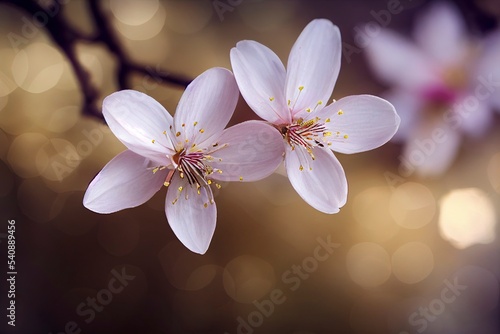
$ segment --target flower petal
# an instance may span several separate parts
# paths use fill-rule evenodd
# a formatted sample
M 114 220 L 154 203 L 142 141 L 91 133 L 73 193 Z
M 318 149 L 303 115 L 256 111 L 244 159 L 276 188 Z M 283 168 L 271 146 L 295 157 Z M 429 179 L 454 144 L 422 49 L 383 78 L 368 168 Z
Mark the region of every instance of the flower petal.
M 137 154 L 130 150 L 126 150 L 111 160 L 91 182 L 84 196 L 83 203 L 86 208 L 98 213 L 111 213 L 124 209 L 139 206 L 151 198 L 161 187 L 169 170 L 165 169 L 154 173 L 152 171 L 151 161 Z
M 200 187 L 200 194 L 198 194 L 195 186 L 189 185 L 187 178 L 181 179 L 176 172 L 172 179 L 167 192 L 165 209 L 168 222 L 178 239 L 190 250 L 196 253 L 204 254 L 207 250 L 215 230 L 217 213 L 216 207 L 210 187 Z
M 366 55 L 371 66 L 376 75 L 383 81 L 389 84 L 396 84 L 408 88 L 414 88 L 439 83 L 438 71 L 435 66 L 425 54 L 413 44 L 392 31 L 385 29 L 381 29 L 379 33 L 371 38 L 366 46 Z
M 461 141 L 461 134 L 449 124 L 437 118 L 430 118 L 419 126 L 408 141 L 403 151 L 402 157 L 400 158 L 401 162 L 400 170 L 404 170 L 408 177 L 414 172 L 421 177 L 433 177 L 438 176 L 445 172 L 452 164 L 458 152 Z
M 314 109 L 320 100 L 323 106 L 327 104 L 332 92 L 340 70 L 341 56 L 342 49 L 340 32 L 337 26 L 333 25 L 329 20 L 323 19 L 315 19 L 308 24 L 304 29 L 293 46 L 288 59 L 286 83 L 286 98 L 290 103 L 292 110 L 292 115 L 308 108 Z
M 438 2 L 430 7 L 421 17 L 417 18 L 418 23 L 415 28 L 415 38 L 424 51 L 443 66 L 451 66 L 464 60 L 467 42 L 464 36 L 466 36 L 466 27 L 457 8 L 450 3 Z
M 239 96 L 238 88 L 233 75 L 229 70 L 222 68 L 211 68 L 200 75 L 192 81 L 183 94 L 178 105 L 174 119 L 174 128 L 173 132 L 178 142 L 184 145 L 186 139 L 191 144 L 200 144 L 208 138 L 221 132 L 226 126 L 234 112 Z
M 406 140 L 414 129 L 416 125 L 420 121 L 422 113 L 422 100 L 416 95 L 400 89 L 394 89 L 394 90 L 387 92 L 383 97 L 392 104 L 400 117 L 401 121 L 398 130 L 392 139 L 396 142 L 402 142 Z
M 162 133 L 168 129 L 172 123 L 172 117 L 162 105 L 152 98 L 145 94 L 134 90 L 123 90 L 114 93 L 105 98 L 103 102 L 103 114 L 109 127 L 118 139 L 128 148 L 136 153 L 162 163 L 166 161 L 166 155 L 174 153 L 171 141 Z
M 286 72 L 282 62 L 274 52 L 267 47 L 257 42 L 246 40 L 237 43 L 236 47 L 232 48 L 230 55 L 232 68 L 241 93 L 243 97 L 252 110 L 260 117 L 274 124 L 282 124 L 289 123 L 291 119 L 290 113 L 285 101 L 284 89 Z
M 289 145 L 286 145 L 287 149 L 285 159 L 285 164 L 288 176 L 292 185 L 299 195 L 310 205 L 316 209 L 325 213 L 337 213 L 346 202 L 347 198 L 347 181 L 342 166 L 331 150 L 320 148 L 312 149 L 316 160 L 311 160 L 306 151 L 301 146 L 296 146 L 294 151 Z
M 214 159 L 211 166 L 222 171 L 222 174 L 215 173 L 211 176 L 216 180 L 225 181 L 256 181 L 264 178 L 273 173 L 283 160 L 284 150 L 283 138 L 277 129 L 261 121 L 248 121 L 236 125 L 226 129 L 217 141 L 217 145 L 210 154 Z
M 500 84 L 500 29 L 498 29 L 494 32 L 489 34 L 483 41 L 483 51 L 476 64 L 475 73 L 475 77 L 478 82 L 475 89 L 476 97 L 482 100 L 487 100 L 500 112 L 500 96 L 499 92 Z
M 471 99 L 475 102 L 472 106 L 467 103 L 470 96 L 462 97 L 462 101 L 458 102 L 455 106 L 454 112 L 458 113 L 463 118 L 463 122 L 461 122 L 462 129 L 468 134 L 477 138 L 484 136 L 489 128 L 493 127 L 493 113 L 491 109 L 489 101 L 480 101 L 477 99 Z
M 330 114 L 331 121 L 325 124 L 332 134 L 331 144 L 330 148 L 335 151 L 348 154 L 362 152 L 376 148 L 384 144 L 392 138 L 396 132 L 400 123 L 400 119 L 393 106 L 387 101 L 381 98 L 370 95 L 356 95 L 342 98 L 324 109 L 324 113 Z

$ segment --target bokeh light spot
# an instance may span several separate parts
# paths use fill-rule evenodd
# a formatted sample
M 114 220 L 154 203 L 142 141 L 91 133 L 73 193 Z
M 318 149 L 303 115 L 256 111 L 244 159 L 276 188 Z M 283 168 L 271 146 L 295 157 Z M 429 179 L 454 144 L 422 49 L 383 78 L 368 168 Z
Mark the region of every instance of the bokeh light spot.
M 48 138 L 42 134 L 38 133 L 25 133 L 16 137 L 12 142 L 7 155 L 7 159 L 13 171 L 22 178 L 35 177 L 41 174 L 36 162 L 36 158 L 38 150 L 48 142 Z
M 214 278 L 212 269 L 206 267 L 211 260 L 210 256 L 208 255 L 201 257 L 189 251 L 177 240 L 176 240 L 166 245 L 158 254 L 159 259 L 166 277 L 173 286 L 180 290 L 194 290 L 201 289 L 210 283 Z M 222 271 L 221 267 L 219 270 Z
M 67 131 L 75 125 L 79 119 L 80 115 L 80 106 L 70 105 L 55 110 L 51 113 L 47 123 L 45 126 L 46 129 L 52 132 L 58 133 L 62 133 Z
M 412 182 L 406 182 L 395 189 L 391 197 L 390 204 L 390 212 L 395 221 L 401 226 L 410 229 L 415 229 L 420 228 L 432 221 L 436 212 L 436 201 L 431 191 L 426 187 L 424 185 Z
M 17 88 L 19 86 L 15 82 L 11 72 L 11 66 L 16 54 L 13 49 L 7 48 L 2 48 L 0 51 L 0 60 L 1 58 L 0 67 L 0 97 L 5 97 Z M 2 109 L 2 103 L 0 98 L 0 109 Z
M 392 269 L 395 276 L 402 282 L 409 284 L 413 284 L 422 281 L 431 273 L 434 268 L 434 257 L 430 248 L 425 244 L 418 242 L 411 242 L 402 246 L 393 253 L 392 258 Z
M 89 51 L 82 51 L 78 53 L 78 58 L 82 65 L 86 68 L 89 73 L 91 80 L 92 84 L 98 87 L 102 86 L 104 77 L 103 76 L 103 67 L 100 60 L 96 55 L 91 52 L 91 48 L 89 47 L 82 46 L 83 49 Z
M 144 24 L 153 18 L 154 15 L 156 14 L 160 7 L 160 4 L 158 0 L 144 0 L 140 1 L 130 0 L 110 0 L 110 8 L 113 14 L 118 20 L 124 24 L 129 25 L 136 26 Z
M 150 11 L 143 15 L 140 20 L 133 20 L 123 19 L 123 16 L 117 16 L 122 18 L 123 20 L 118 19 L 113 22 L 116 28 L 122 35 L 131 40 L 137 41 L 148 40 L 158 35 L 164 26 L 166 18 L 166 11 L 162 6 L 158 6 L 154 12 Z M 131 1 L 126 1 L 124 2 L 138 4 L 142 8 L 143 2 Z M 144 13 L 144 9 L 139 9 L 138 13 Z M 141 17 L 141 15 L 137 15 L 137 13 L 133 13 L 133 16 Z M 115 1 L 119 2 L 121 7 L 122 1 Z M 131 5 L 130 8 L 132 8 L 136 5 Z M 136 24 L 126 23 L 128 22 L 132 22 Z M 122 6 L 125 8 L 128 6 Z
M 495 238 L 496 215 L 494 206 L 491 200 L 485 192 L 477 188 L 455 189 L 440 200 L 440 209 L 439 224 L 440 234 L 443 239 L 448 240 L 455 248 L 463 249 L 475 244 L 485 244 L 493 242 Z
M 40 43 L 36 42 L 29 45 L 17 53 L 12 65 L 12 72 L 15 82 L 23 89 L 31 93 L 42 93 L 52 88 L 57 84 L 63 73 L 64 66 L 62 57 L 58 51 L 54 48 L 45 43 Z
M 234 300 L 241 303 L 250 303 L 261 298 L 269 292 L 274 285 L 275 281 L 275 277 L 273 267 L 269 263 L 262 259 L 248 255 L 242 255 L 231 260 L 226 266 L 223 275 L 223 282 L 226 293 Z
M 35 165 L 41 175 L 45 178 L 52 181 L 62 181 L 72 173 L 79 165 L 81 161 L 81 156 L 78 154 L 77 149 L 72 143 L 67 140 L 58 138 L 54 138 L 49 140 L 39 148 L 35 155 L 36 161 Z
M 355 245 L 351 247 L 347 255 L 347 270 L 352 280 L 357 284 L 363 287 L 370 288 L 376 287 L 382 284 L 390 277 L 391 269 L 390 257 L 386 250 L 377 243 L 364 242 Z
M 194 291 L 203 289 L 211 283 L 215 278 L 218 274 L 222 274 L 223 268 L 219 266 L 208 264 L 210 265 L 204 265 L 197 268 L 191 273 L 186 281 L 186 285 L 185 286 L 186 290 Z
M 389 206 L 391 195 L 391 190 L 387 187 L 374 187 L 363 191 L 356 196 L 353 202 L 352 209 L 354 218 L 357 223 L 364 228 L 365 232 L 369 233 L 370 239 L 379 242 L 386 241 L 395 235 L 400 229 L 389 213 Z

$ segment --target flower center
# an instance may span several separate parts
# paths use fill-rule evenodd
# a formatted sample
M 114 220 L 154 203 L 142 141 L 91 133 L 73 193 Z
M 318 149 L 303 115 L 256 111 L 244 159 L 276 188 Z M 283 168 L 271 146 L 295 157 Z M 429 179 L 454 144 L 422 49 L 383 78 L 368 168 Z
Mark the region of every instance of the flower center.
M 277 126 L 284 139 L 294 152 L 295 149 L 302 162 L 310 170 L 312 170 L 309 157 L 313 160 L 315 160 L 313 149 L 318 146 L 322 148 L 331 146 L 333 141 L 344 141 L 348 139 L 348 134 L 343 134 L 339 131 L 332 132 L 327 126 L 330 121 L 330 117 L 323 121 L 318 117 L 307 120 L 300 118 L 295 121 L 291 124 L 286 124 Z M 338 110 L 337 115 L 340 116 L 344 113 L 342 110 Z M 299 168 L 301 172 L 304 168 L 302 163 Z
M 447 109 L 455 103 L 461 92 L 467 88 L 468 78 L 467 72 L 462 68 L 454 66 L 456 67 L 451 67 L 443 71 L 442 76 L 442 83 L 426 87 L 422 90 L 421 95 L 426 102 L 426 109 L 431 111 Z
M 312 147 L 317 146 L 325 147 L 322 139 L 332 134 L 326 130 L 325 124 L 318 122 L 318 119 L 312 119 L 304 122 L 300 117 L 296 122 L 292 124 L 287 126 L 285 131 L 284 138 L 293 149 L 295 149 L 295 146 L 299 145 L 307 149 L 310 154 Z
M 214 172 L 213 168 L 205 163 L 206 158 L 203 152 L 199 151 L 193 152 L 187 152 L 184 148 L 175 154 L 172 158 L 172 161 L 176 164 L 176 169 L 179 173 L 180 178 L 182 179 L 186 177 L 190 185 L 196 185 L 198 189 L 203 186 L 211 184 L 211 180 L 207 179 Z
M 163 131 L 163 135 L 174 144 L 176 152 L 173 156 L 166 155 L 170 158 L 171 163 L 166 165 L 162 165 L 155 167 L 151 167 L 153 174 L 161 170 L 168 168 L 170 169 L 165 179 L 164 185 L 169 188 L 173 175 L 178 172 L 180 179 L 186 179 L 190 188 L 194 188 L 198 195 L 204 194 L 208 197 L 208 201 L 204 205 L 205 208 L 214 203 L 213 195 L 209 185 L 214 184 L 219 190 L 222 186 L 213 180 L 210 176 L 215 173 L 223 174 L 221 169 L 212 167 L 209 163 L 216 160 L 222 162 L 221 158 L 217 159 L 210 155 L 219 150 L 227 147 L 229 144 L 221 144 L 215 143 L 209 147 L 201 148 L 194 143 L 187 144 L 195 140 L 190 140 L 180 131 L 174 133 L 171 126 L 169 131 Z M 177 196 L 172 202 L 174 205 L 182 195 L 187 200 L 189 196 L 187 191 L 184 186 L 179 186 L 177 190 Z M 152 144 L 160 143 L 153 138 Z M 204 129 L 202 128 L 197 132 L 204 133 Z M 193 126 L 197 126 L 198 122 L 194 122 Z M 182 124 L 183 129 L 186 124 Z

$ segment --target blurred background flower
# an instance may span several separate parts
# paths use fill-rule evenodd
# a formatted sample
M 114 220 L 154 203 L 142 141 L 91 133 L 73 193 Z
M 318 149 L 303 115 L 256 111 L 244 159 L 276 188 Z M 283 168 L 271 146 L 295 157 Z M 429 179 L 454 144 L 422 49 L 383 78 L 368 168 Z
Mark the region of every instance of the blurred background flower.
M 369 46 L 388 29 L 401 36 L 409 36 L 435 8 L 435 1 L 411 0 L 300 1 L 296 0 L 162 0 L 72 0 L 22 1 L 0 0 L 0 189 L 2 217 L 0 240 L 3 253 L 8 219 L 17 220 L 17 331 L 28 333 L 149 333 L 498 333 L 500 260 L 498 233 L 500 182 L 500 139 L 498 113 L 487 120 L 491 130 L 473 138 L 462 139 L 454 162 L 438 177 L 421 180 L 405 161 L 405 148 L 396 142 L 358 155 L 338 155 L 350 183 L 347 203 L 336 216 L 321 214 L 303 202 L 280 172 L 258 183 L 222 183 L 223 191 L 214 193 L 219 208 L 217 230 L 209 250 L 203 257 L 192 253 L 177 240 L 164 218 L 165 193 L 161 191 L 144 205 L 110 215 L 99 215 L 83 208 L 82 199 L 89 182 L 111 158 L 125 148 L 110 132 L 100 116 L 101 98 L 126 86 L 147 93 L 173 112 L 188 81 L 214 65 L 230 68 L 229 51 L 240 40 L 251 39 L 270 46 L 284 62 L 300 31 L 314 18 L 325 17 L 339 26 L 343 41 L 342 67 L 332 98 L 365 93 L 380 95 L 395 83 L 381 82 L 366 62 Z M 464 39 L 482 44 L 479 56 L 500 48 L 493 40 L 500 16 L 496 0 L 453 1 L 454 15 L 460 18 Z M 386 61 L 406 60 L 401 79 L 413 72 L 415 54 L 396 51 Z M 257 118 L 241 98 L 230 124 Z M 417 120 L 409 121 L 408 134 L 433 118 L 422 112 Z M 426 136 L 414 152 L 416 158 L 426 159 Z M 485 67 L 484 75 L 498 81 L 498 68 Z M 12 332 L 4 320 L 0 332 Z M 445 16 L 438 15 L 433 19 L 443 24 Z M 439 45 L 451 42 L 437 39 Z
M 462 132 L 472 137 L 484 136 L 492 126 L 493 108 L 500 108 L 500 62 L 500 31 L 496 31 L 483 39 L 478 36 L 470 37 L 465 23 L 454 4 L 439 1 L 417 17 L 414 30 L 415 43 L 408 41 L 390 29 L 382 29 L 372 36 L 366 44 L 368 59 L 375 73 L 385 82 L 394 86 L 388 96 L 399 112 L 403 120 L 395 140 L 405 142 L 401 163 L 421 176 L 436 176 L 446 171 L 454 161 L 462 142 Z M 364 26 L 365 30 L 370 30 L 369 26 Z

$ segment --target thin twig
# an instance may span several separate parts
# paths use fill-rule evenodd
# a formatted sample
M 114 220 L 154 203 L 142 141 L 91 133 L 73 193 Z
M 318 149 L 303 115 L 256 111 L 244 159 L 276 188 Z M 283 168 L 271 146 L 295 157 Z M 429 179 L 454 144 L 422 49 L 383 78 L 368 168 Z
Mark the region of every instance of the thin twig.
M 55 13 L 55 6 L 61 6 L 54 0 L 45 7 L 35 0 L 0 0 L 0 3 L 5 3 L 24 10 L 34 18 L 44 12 L 46 19 L 45 28 L 55 43 L 66 56 L 72 67 L 83 94 L 82 114 L 103 119 L 102 113 L 97 106 L 99 91 L 91 82 L 90 74 L 81 63 L 77 56 L 76 47 L 77 42 L 94 43 L 103 43 L 116 58 L 118 63 L 117 70 L 117 79 L 119 89 L 131 88 L 130 77 L 133 72 L 149 75 L 161 82 L 178 86 L 185 87 L 192 81 L 185 77 L 165 71 L 155 70 L 148 66 L 137 63 L 130 59 L 120 44 L 115 32 L 99 5 L 99 0 L 89 0 L 88 3 L 91 16 L 94 22 L 96 35 L 86 35 L 77 30 L 64 16 L 60 9 L 54 16 L 47 13 Z

